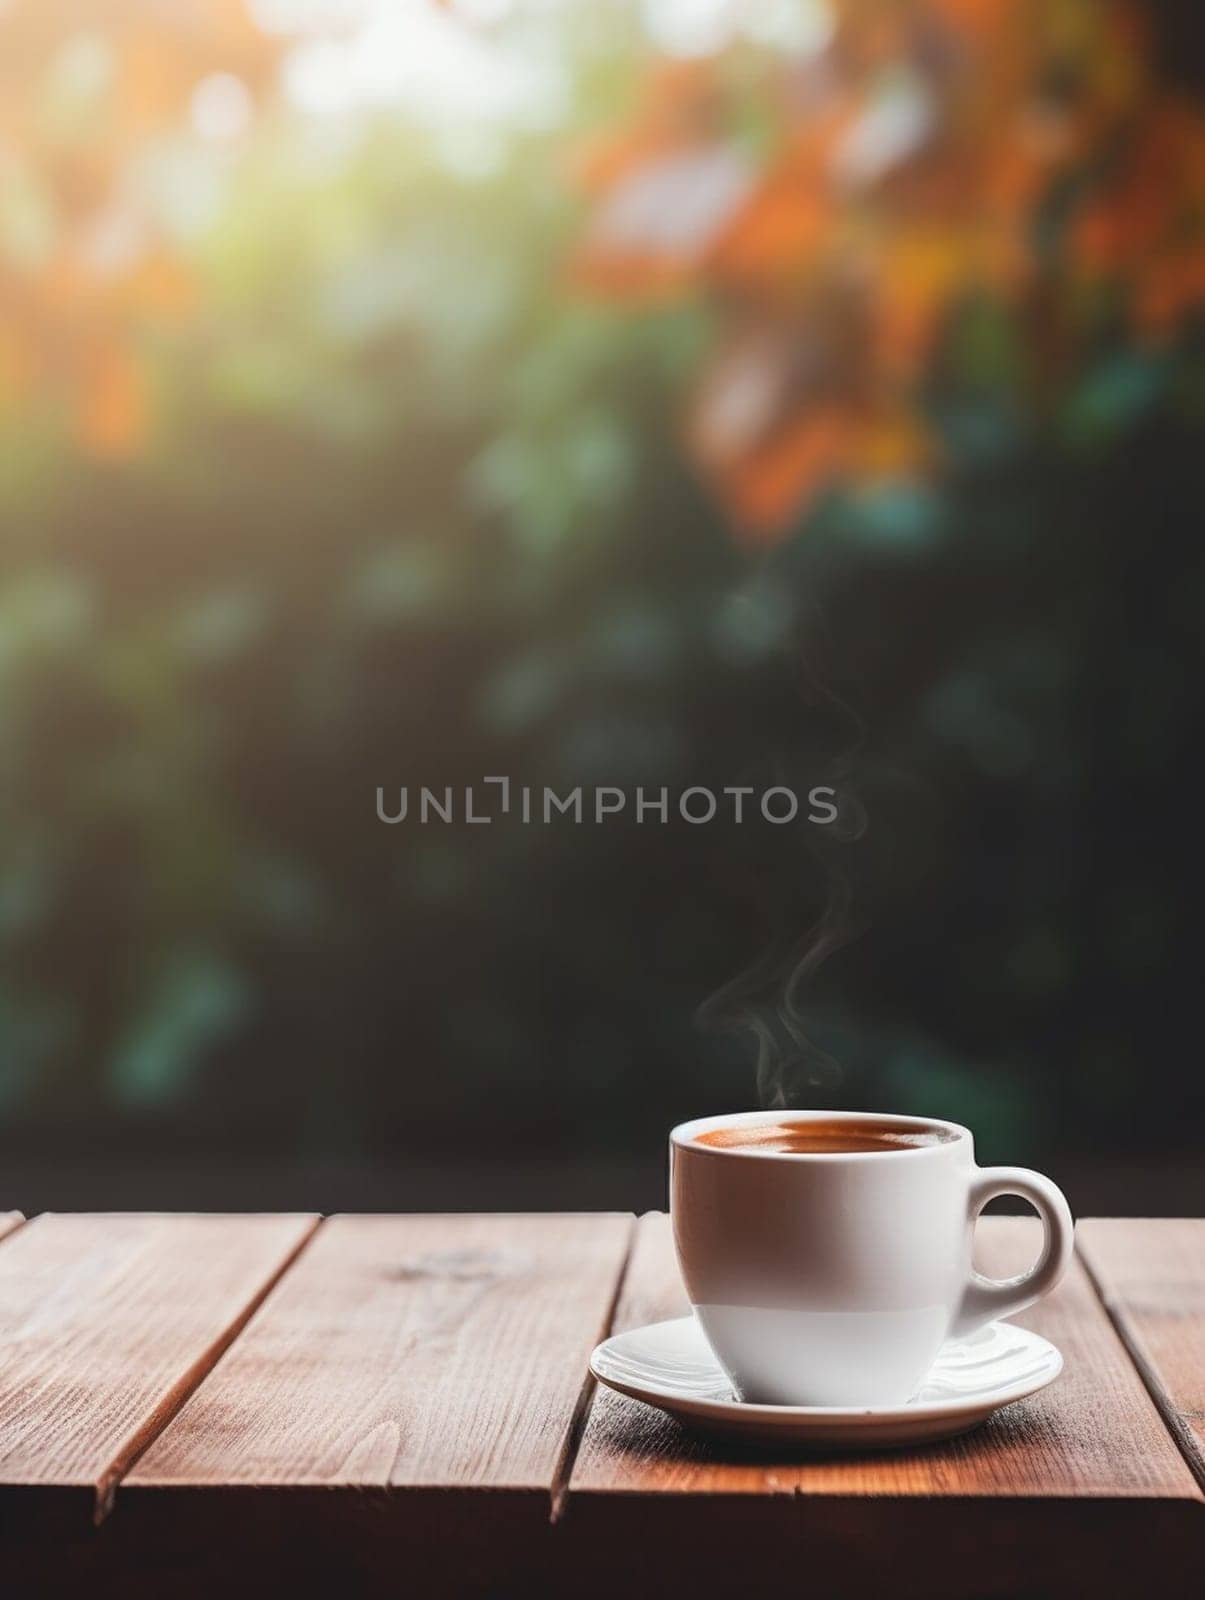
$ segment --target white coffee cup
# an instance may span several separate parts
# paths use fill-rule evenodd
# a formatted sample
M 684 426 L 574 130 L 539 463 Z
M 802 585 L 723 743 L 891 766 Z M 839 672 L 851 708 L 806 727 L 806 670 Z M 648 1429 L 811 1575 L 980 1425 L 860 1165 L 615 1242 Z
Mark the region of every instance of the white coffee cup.
M 675 1244 L 685 1287 L 709 1342 L 740 1398 L 756 1403 L 837 1407 L 902 1405 L 919 1387 L 944 1342 L 1027 1307 L 1053 1287 L 1066 1269 L 1073 1247 L 1073 1222 L 1065 1197 L 1048 1178 L 1024 1168 L 975 1166 L 972 1133 L 957 1124 L 930 1119 L 854 1113 L 746 1112 L 681 1123 L 670 1134 L 671 1211 Z M 1033 1204 L 1044 1225 L 1044 1247 L 1030 1271 L 999 1283 L 985 1278 L 972 1268 L 972 1237 L 976 1217 L 990 1198 L 1014 1194 Z M 754 1144 L 716 1145 L 698 1141 L 714 1131 L 810 1122 L 829 1124 L 846 1122 L 933 1140 L 911 1146 L 850 1153 L 790 1153 L 765 1150 Z

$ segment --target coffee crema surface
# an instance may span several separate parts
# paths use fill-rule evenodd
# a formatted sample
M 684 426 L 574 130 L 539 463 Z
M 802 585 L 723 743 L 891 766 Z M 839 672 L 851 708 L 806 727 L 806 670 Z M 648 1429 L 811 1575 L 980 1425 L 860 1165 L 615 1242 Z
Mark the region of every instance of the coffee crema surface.
M 736 1125 L 712 1129 L 696 1135 L 695 1142 L 711 1148 L 800 1155 L 823 1154 L 888 1153 L 936 1146 L 950 1142 L 958 1136 L 943 1129 L 921 1125 L 875 1121 L 809 1119 L 800 1121 L 753 1125 Z

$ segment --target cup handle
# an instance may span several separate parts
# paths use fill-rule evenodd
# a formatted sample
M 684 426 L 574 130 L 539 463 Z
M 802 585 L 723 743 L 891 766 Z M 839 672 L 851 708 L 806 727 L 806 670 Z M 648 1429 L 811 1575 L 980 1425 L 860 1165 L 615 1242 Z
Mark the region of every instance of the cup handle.
M 973 1270 L 951 1328 L 952 1337 L 965 1336 L 990 1321 L 1014 1314 L 1035 1302 L 1057 1284 L 1067 1268 L 1073 1249 L 1073 1219 L 1065 1197 L 1051 1180 L 1032 1170 L 1010 1167 L 996 1167 L 980 1170 L 971 1183 L 968 1200 L 971 1226 L 989 1200 L 1003 1194 L 1019 1195 L 1035 1208 L 1044 1226 L 1043 1247 L 1034 1267 L 1016 1277 L 995 1281 Z

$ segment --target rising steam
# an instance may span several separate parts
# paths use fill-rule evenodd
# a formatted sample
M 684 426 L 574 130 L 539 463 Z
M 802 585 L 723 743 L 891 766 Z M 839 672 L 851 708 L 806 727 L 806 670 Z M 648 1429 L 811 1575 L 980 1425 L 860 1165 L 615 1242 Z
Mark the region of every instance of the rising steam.
M 822 782 L 835 790 L 838 817 L 826 827 L 802 823 L 797 836 L 802 839 L 805 855 L 797 864 L 797 878 L 809 885 L 820 908 L 802 934 L 787 932 L 775 937 L 750 965 L 701 1004 L 695 1016 L 701 1026 L 752 1035 L 756 1045 L 756 1091 L 762 1108 L 782 1108 L 801 1098 L 813 1099 L 838 1085 L 843 1071 L 838 1061 L 816 1042 L 806 1015 L 811 986 L 822 965 L 864 931 L 846 847 L 865 833 L 869 821 L 852 779 L 865 738 L 863 723 L 853 709 L 804 664 L 802 688 L 805 703 L 839 720 L 847 733 L 841 749 L 824 763 L 822 779 L 813 765 L 810 782 Z

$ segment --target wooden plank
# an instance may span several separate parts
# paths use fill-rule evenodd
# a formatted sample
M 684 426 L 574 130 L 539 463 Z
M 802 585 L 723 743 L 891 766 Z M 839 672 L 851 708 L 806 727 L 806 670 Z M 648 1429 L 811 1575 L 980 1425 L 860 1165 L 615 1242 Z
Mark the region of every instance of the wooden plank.
M 661 1414 L 607 1391 L 596 1402 L 571 1481 L 571 1493 L 602 1489 L 801 1493 L 1167 1496 L 1194 1499 L 1199 1494 L 1080 1266 L 1076 1263 L 1053 1296 L 1015 1320 L 1049 1337 L 1062 1351 L 1067 1365 L 1059 1380 L 1042 1394 L 1003 1411 L 976 1433 L 922 1451 L 789 1462 L 755 1459 L 733 1464 L 715 1446 L 690 1436 Z M 673 1256 L 667 1217 L 643 1218 L 616 1321 L 616 1330 L 688 1311 Z M 1028 1218 L 990 1217 L 980 1223 L 979 1260 L 990 1274 L 1037 1251 L 1037 1223 Z
M 1078 1262 L 1055 1294 L 1017 1319 L 1055 1341 L 1067 1362 L 1060 1380 L 1039 1395 L 1004 1410 L 974 1434 L 923 1449 L 857 1455 L 795 1456 L 738 1449 L 692 1435 L 660 1413 L 602 1389 L 594 1400 L 570 1482 L 566 1516 L 592 1553 L 600 1591 L 621 1576 L 608 1568 L 606 1552 L 635 1537 L 639 1519 L 653 1517 L 665 1540 L 682 1550 L 706 1547 L 709 1529 L 724 1520 L 753 1542 L 749 1577 L 757 1577 L 761 1539 L 767 1540 L 765 1582 L 791 1553 L 814 1577 L 856 1593 L 902 1592 L 1003 1594 L 1026 1585 L 1084 1584 L 1095 1571 L 1118 1592 L 1152 1578 L 1135 1553 L 1154 1537 L 1165 1563 L 1165 1593 L 1179 1592 L 1205 1529 L 1205 1503 Z M 686 1311 L 666 1217 L 642 1218 L 615 1324 L 617 1330 Z M 1027 1218 L 987 1218 L 980 1224 L 976 1258 L 987 1273 L 1014 1270 L 1037 1250 L 1037 1223 Z M 639 1546 L 645 1582 L 671 1581 L 671 1569 L 651 1546 Z M 955 1558 L 935 1572 L 923 1556 L 926 1539 Z M 974 1552 L 996 1551 L 995 1567 L 984 1574 Z
M 0 1542 L 14 1593 L 68 1592 L 188 1600 L 226 1586 L 387 1596 L 418 1575 L 423 1594 L 571 1593 L 585 1595 L 758 1592 L 797 1577 L 819 1594 L 921 1597 L 1196 1594 L 1204 1551 L 1205 1504 L 1081 1268 L 1026 1321 L 1055 1339 L 1068 1359 L 1059 1383 L 962 1442 L 877 1456 L 779 1459 L 694 1440 L 658 1414 L 582 1383 L 586 1352 L 603 1329 L 681 1313 L 682 1303 L 664 1219 L 643 1220 L 618 1307 L 610 1306 L 623 1265 L 627 1218 L 341 1218 L 325 1225 L 195 1393 L 123 1482 L 114 1514 L 88 1537 L 32 1543 L 23 1502 L 0 1495 Z M 1035 1244 L 1023 1221 L 988 1219 L 982 1226 L 981 1266 L 1014 1271 Z M 552 1519 L 550 1498 L 568 1476 L 561 1516 Z
M 0 1487 L 94 1488 L 102 1510 L 115 1483 L 216 1361 L 260 1299 L 312 1232 L 318 1219 L 306 1216 L 46 1215 L 15 1231 L 0 1252 Z
M 91 1594 L 102 1577 L 122 1599 L 210 1596 L 236 1572 L 242 1585 L 278 1592 L 396 1596 L 400 1581 L 430 1597 L 567 1592 L 573 1553 L 551 1519 L 590 1396 L 587 1355 L 608 1324 L 634 1223 L 631 1216 L 337 1217 L 329 1220 L 214 1373 L 122 1484 L 103 1550 L 69 1550 L 53 1566 L 55 1583 L 85 1576 Z
M 583 1392 L 588 1354 L 607 1324 L 632 1225 L 630 1216 L 346 1216 L 329 1219 L 296 1268 L 277 1287 L 220 1368 L 147 1452 L 128 1481 L 128 1490 L 167 1485 L 257 1485 L 514 1489 L 553 1493 Z
M 1205 1486 L 1205 1219 L 1090 1219 L 1080 1226 L 1078 1246 L 1104 1303 L 1198 1483 Z

